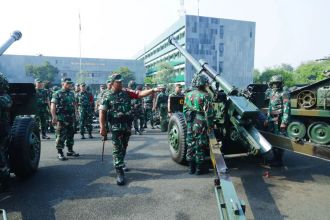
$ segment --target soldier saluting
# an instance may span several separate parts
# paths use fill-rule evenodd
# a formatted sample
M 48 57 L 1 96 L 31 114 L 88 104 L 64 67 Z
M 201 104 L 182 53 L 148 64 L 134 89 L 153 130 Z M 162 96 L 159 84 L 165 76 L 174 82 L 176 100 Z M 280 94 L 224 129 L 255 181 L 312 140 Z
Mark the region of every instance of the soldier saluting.
M 52 97 L 51 104 L 52 123 L 56 126 L 56 146 L 58 153 L 58 159 L 62 161 L 68 159 L 64 155 L 63 151 L 64 147 L 65 143 L 68 149 L 67 156 L 73 156 L 78 158 L 79 154 L 73 151 L 75 129 L 74 125 L 76 118 L 76 107 L 75 96 L 72 90 L 71 92 L 73 81 L 72 83 L 71 78 L 62 78 L 61 82 L 62 84 L 62 88 L 54 93 Z
M 111 89 L 106 93 L 99 108 L 100 133 L 104 138 L 108 134 L 105 126 L 106 118 L 106 113 L 109 109 L 109 119 L 111 126 L 112 133 L 113 151 L 113 160 L 117 175 L 117 185 L 125 185 L 124 171 L 123 169 L 124 165 L 124 160 L 129 139 L 131 132 L 132 118 L 131 99 L 138 99 L 149 95 L 159 91 L 158 89 L 152 89 L 141 91 L 136 91 L 129 89 L 122 89 L 122 76 L 119 74 L 112 74 L 110 78 Z

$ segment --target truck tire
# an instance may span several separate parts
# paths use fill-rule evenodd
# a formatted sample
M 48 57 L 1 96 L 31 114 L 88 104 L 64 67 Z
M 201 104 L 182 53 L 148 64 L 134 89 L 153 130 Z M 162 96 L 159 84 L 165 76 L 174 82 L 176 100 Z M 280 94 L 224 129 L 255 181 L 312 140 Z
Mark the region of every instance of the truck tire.
M 168 128 L 168 133 L 169 147 L 171 156 L 174 161 L 180 164 L 186 164 L 186 150 L 187 152 L 186 140 L 187 126 L 184 117 L 183 113 L 174 113 L 171 117 L 169 121 Z
M 33 117 L 16 117 L 13 123 L 11 130 L 11 137 L 9 147 L 9 155 L 11 171 L 19 178 L 24 178 L 28 177 L 34 173 L 38 168 L 40 157 L 40 134 L 39 129 Z

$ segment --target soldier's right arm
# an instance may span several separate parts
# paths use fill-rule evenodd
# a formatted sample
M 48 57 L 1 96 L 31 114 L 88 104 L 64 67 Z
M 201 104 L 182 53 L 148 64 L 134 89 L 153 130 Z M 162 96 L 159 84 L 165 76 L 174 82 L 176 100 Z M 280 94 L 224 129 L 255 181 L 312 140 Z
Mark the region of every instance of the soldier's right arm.
M 50 108 L 52 119 L 52 124 L 54 124 L 54 126 L 57 122 L 56 110 L 57 96 L 57 92 L 54 92 L 52 96 Z
M 104 96 L 100 104 L 99 109 L 99 117 L 100 131 L 100 135 L 104 137 L 107 135 L 107 131 L 105 125 L 106 121 L 106 117 L 107 111 L 109 108 L 109 103 L 107 98 L 105 97 Z

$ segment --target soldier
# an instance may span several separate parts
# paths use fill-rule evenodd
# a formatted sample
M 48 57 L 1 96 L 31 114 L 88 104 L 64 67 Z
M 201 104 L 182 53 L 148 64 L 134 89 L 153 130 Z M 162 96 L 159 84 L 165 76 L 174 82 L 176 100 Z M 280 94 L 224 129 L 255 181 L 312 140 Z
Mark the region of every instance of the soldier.
M 267 119 L 265 123 L 268 127 L 269 131 L 270 131 L 277 135 L 286 135 L 286 129 L 289 122 L 290 112 L 290 102 L 289 93 L 283 89 L 283 79 L 281 75 L 272 76 L 269 84 L 272 90 L 270 94 L 269 108 L 267 114 Z M 275 148 L 273 148 L 273 152 L 274 156 L 272 160 L 270 161 L 270 165 L 275 166 L 282 166 L 283 162 L 282 161 L 284 150 Z
M 160 114 L 160 128 L 163 132 L 167 131 L 167 127 L 168 123 L 167 119 L 168 109 L 168 95 L 165 93 L 166 89 L 163 85 L 160 85 L 159 88 L 161 89 L 161 93 L 158 94 L 156 99 L 155 108 L 159 110 Z
M 209 83 L 207 77 L 203 75 L 199 75 L 196 79 L 194 89 L 186 94 L 185 98 L 184 107 L 184 115 L 187 121 L 187 136 L 186 140 L 187 144 L 187 148 L 186 159 L 189 163 L 189 173 L 198 175 L 209 172 L 204 165 L 205 155 L 205 150 L 209 144 L 208 134 L 213 127 L 213 121 L 214 113 L 210 97 L 206 90 Z
M 73 84 L 70 86 L 74 86 L 74 90 L 73 93 L 74 91 L 75 101 L 77 98 L 78 93 L 79 95 L 80 89 L 80 84 Z M 76 118 L 76 119 L 74 123 L 75 133 L 79 130 L 79 114 L 77 111 Z
M 74 93 L 71 91 L 72 83 L 71 78 L 62 78 L 61 81 L 62 85 L 62 89 L 54 93 L 51 102 L 51 106 L 52 122 L 56 127 L 56 146 L 58 153 L 58 159 L 62 161 L 68 159 L 64 155 L 63 151 L 64 147 L 65 143 L 68 149 L 67 156 L 78 157 L 80 155 L 73 150 L 74 140 L 74 136 L 75 130 L 74 125 L 76 118 L 76 106 Z
M 93 139 L 92 132 L 92 126 L 90 118 L 90 112 L 92 112 L 93 108 L 91 105 L 90 100 L 90 96 L 86 89 L 86 85 L 85 83 L 81 83 L 80 86 L 80 91 L 76 96 L 76 102 L 78 107 L 79 117 L 79 125 L 80 129 L 81 139 L 85 139 L 84 132 L 85 134 L 85 128 L 86 126 L 89 136 L 89 138 Z
M 144 117 L 143 116 L 143 99 L 133 99 L 132 98 L 131 103 L 133 118 L 133 123 L 135 131 L 135 134 L 137 134 L 141 135 L 142 133 Z M 133 90 L 137 89 L 139 91 L 143 90 L 142 89 L 141 85 L 137 88 L 136 84 L 134 80 L 131 80 L 128 85 L 128 88 Z M 139 127 L 139 123 L 140 121 L 140 125 Z
M 168 111 L 169 117 L 170 117 L 172 113 L 175 113 L 173 112 L 171 112 L 171 108 L 170 99 L 172 97 L 184 97 L 184 94 L 182 92 L 182 85 L 178 83 L 178 84 L 175 85 L 175 91 L 171 94 L 169 95 L 168 102 Z
M 11 97 L 8 95 L 9 85 L 8 81 L 5 75 L 0 72 L 0 192 L 7 189 L 8 185 L 9 177 L 10 173 L 9 162 L 7 157 L 5 153 L 8 151 L 6 143 L 8 143 L 10 129 L 9 120 L 9 114 L 8 112 L 13 103 Z
M 107 131 L 105 127 L 105 123 L 106 113 L 109 109 L 110 116 L 109 119 L 111 127 L 112 132 L 113 152 L 113 160 L 117 175 L 117 185 L 125 185 L 124 168 L 123 170 L 125 164 L 124 161 L 130 135 L 131 135 L 132 114 L 131 103 L 131 99 L 136 99 L 144 97 L 154 93 L 158 91 L 158 89 L 152 89 L 141 91 L 136 91 L 129 89 L 122 89 L 122 76 L 119 74 L 114 74 L 110 76 L 111 89 L 106 94 L 99 109 L 100 134 L 105 138 L 107 134 Z
M 35 79 L 36 98 L 37 102 L 37 121 L 39 122 L 40 130 L 41 128 L 42 138 L 45 139 L 49 139 L 51 138 L 46 135 L 47 127 L 47 121 L 49 117 L 50 102 L 49 99 L 47 90 L 43 88 L 44 86 L 42 81 L 39 78 Z
M 154 128 L 153 111 L 152 112 L 153 106 L 154 94 L 151 94 L 151 95 L 144 98 L 144 128 L 147 128 L 147 123 L 150 119 L 150 123 L 152 127 L 153 130 Z M 148 84 L 146 84 L 146 90 L 150 90 L 151 88 L 152 87 Z

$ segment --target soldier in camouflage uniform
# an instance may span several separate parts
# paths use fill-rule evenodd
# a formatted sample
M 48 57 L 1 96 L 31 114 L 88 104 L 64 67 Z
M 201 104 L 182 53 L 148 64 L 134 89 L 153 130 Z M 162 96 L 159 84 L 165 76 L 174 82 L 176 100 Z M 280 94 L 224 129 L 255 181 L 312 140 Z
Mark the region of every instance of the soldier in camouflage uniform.
M 113 152 L 113 160 L 117 175 L 117 185 L 125 185 L 124 170 L 124 161 L 130 135 L 131 135 L 132 115 L 131 103 L 131 99 L 136 99 L 144 97 L 149 95 L 159 90 L 153 89 L 141 91 L 136 91 L 129 89 L 122 89 L 122 78 L 120 74 L 114 74 L 110 76 L 111 88 L 106 94 L 99 109 L 100 134 L 104 137 L 106 137 L 107 133 L 105 126 L 106 112 L 109 111 L 110 115 L 109 119 L 111 127 L 112 132 Z
M 213 127 L 213 121 L 214 113 L 210 96 L 206 91 L 208 84 L 208 78 L 203 75 L 199 75 L 196 79 L 194 89 L 186 94 L 185 99 L 183 112 L 187 122 L 187 138 L 186 136 L 187 150 L 186 159 L 189 163 L 189 173 L 192 174 L 196 173 L 198 175 L 208 172 L 208 168 L 204 165 L 205 155 L 205 150 L 209 144 L 208 132 L 210 132 Z
M 79 130 L 79 113 L 76 114 L 76 119 L 74 123 L 75 133 Z M 75 100 L 76 100 L 78 93 L 79 95 L 80 89 L 80 84 L 76 84 L 74 85 L 74 89 L 73 93 L 74 91 Z M 73 87 L 73 84 L 72 85 Z
M 49 110 L 50 106 L 49 95 L 47 90 L 43 88 L 43 82 L 38 78 L 36 79 L 35 80 L 36 97 L 37 107 L 37 120 L 39 124 L 43 139 L 50 139 L 46 134 L 48 121 L 49 117 Z
M 7 146 L 10 129 L 9 114 L 9 110 L 12 105 L 12 100 L 10 96 L 8 95 L 9 85 L 8 81 L 5 75 L 0 72 L 0 192 L 4 190 L 8 187 L 8 184 L 10 173 L 9 163 L 6 152 L 8 151 Z
M 80 129 L 81 139 L 85 139 L 84 132 L 85 134 L 85 128 L 86 126 L 89 136 L 89 138 L 93 139 L 92 132 L 92 124 L 90 118 L 90 113 L 93 112 L 93 107 L 91 106 L 90 99 L 88 92 L 86 90 L 86 85 L 85 83 L 81 83 L 80 86 L 80 91 L 76 96 L 76 102 L 78 107 L 79 117 L 79 125 Z
M 58 159 L 62 161 L 68 159 L 64 155 L 63 151 L 64 147 L 65 143 L 68 149 L 67 156 L 79 157 L 79 154 L 73 151 L 74 139 L 75 130 L 74 125 L 76 118 L 76 106 L 74 93 L 71 90 L 72 86 L 72 82 L 70 78 L 62 78 L 61 83 L 62 81 L 62 89 L 54 93 L 52 97 L 51 104 L 52 123 L 56 126 L 56 146 L 58 153 Z
M 168 111 L 168 95 L 165 93 L 166 89 L 163 85 L 160 85 L 159 88 L 161 89 L 161 93 L 158 94 L 156 100 L 155 106 L 158 111 L 159 109 L 160 115 L 160 127 L 161 131 L 166 132 L 167 130 L 168 121 L 167 117 Z
M 184 97 L 184 94 L 182 92 L 182 85 L 178 83 L 178 84 L 175 85 L 175 91 L 169 95 L 168 102 L 168 114 L 170 118 L 171 116 L 171 114 L 175 112 L 171 112 L 171 108 L 170 99 L 172 97 Z
M 133 123 L 135 131 L 135 134 L 137 134 L 141 135 L 142 133 L 143 125 L 144 121 L 143 108 L 143 99 L 133 99 L 132 98 L 131 103 L 133 118 Z M 136 89 L 141 92 L 142 88 L 140 85 L 138 89 L 137 86 L 134 80 L 131 80 L 128 85 L 128 88 L 134 90 Z M 140 126 L 139 124 L 140 121 Z
M 144 128 L 147 128 L 147 123 L 150 119 L 150 123 L 152 127 L 153 130 L 154 128 L 153 111 L 153 106 L 154 94 L 151 95 L 144 98 Z M 150 90 L 151 88 L 151 87 L 148 83 L 146 86 L 146 90 Z
M 271 78 L 269 85 L 272 90 L 269 97 L 270 98 L 268 111 L 267 114 L 266 126 L 267 124 L 270 131 L 277 135 L 286 135 L 286 129 L 289 122 L 290 112 L 290 100 L 289 93 L 283 89 L 283 79 L 281 75 L 276 75 Z M 275 166 L 282 166 L 282 161 L 284 150 L 275 148 L 273 150 L 274 158 L 270 161 L 270 165 Z

